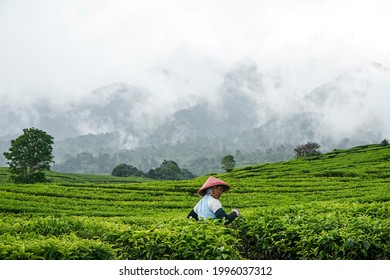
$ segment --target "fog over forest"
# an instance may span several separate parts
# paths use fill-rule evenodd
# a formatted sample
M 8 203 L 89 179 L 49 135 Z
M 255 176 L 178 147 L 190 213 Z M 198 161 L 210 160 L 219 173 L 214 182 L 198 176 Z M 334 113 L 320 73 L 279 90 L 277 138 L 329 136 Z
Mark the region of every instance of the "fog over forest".
M 379 142 L 390 135 L 389 117 L 390 91 L 390 39 L 386 35 L 390 20 L 387 14 L 389 3 L 379 0 L 331 1 L 233 1 L 186 1 L 170 0 L 163 3 L 147 0 L 130 4 L 125 0 L 105 1 L 37 1 L 31 2 L 5 0 L 0 2 L 0 35 L 3 39 L 0 48 L 0 146 L 2 153 L 9 148 L 10 140 L 21 134 L 23 128 L 34 127 L 44 130 L 55 138 L 54 152 L 56 163 L 52 170 L 71 172 L 108 173 L 119 163 L 129 163 L 145 171 L 158 166 L 164 159 L 173 160 L 197 175 L 220 171 L 219 160 L 228 153 L 234 155 L 238 166 L 291 159 L 295 146 L 310 141 L 318 142 L 324 152 L 334 149 Z M 5 158 L 0 156 L 0 166 L 6 166 Z
M 2 103 L 1 108 L 2 144 L 3 150 L 7 145 L 7 140 L 17 135 L 25 127 L 39 127 L 55 137 L 55 153 L 58 170 L 62 170 L 61 162 L 84 152 L 90 153 L 95 156 L 105 153 L 112 155 L 131 150 L 138 150 L 133 156 L 122 156 L 124 160 L 137 164 L 132 157 L 136 155 L 148 159 L 151 168 L 160 163 L 165 158 L 179 161 L 192 171 L 188 161 L 210 156 L 221 156 L 225 153 L 236 155 L 238 150 L 242 153 L 265 152 L 283 147 L 286 149 L 272 159 L 264 155 L 249 161 L 255 163 L 292 158 L 292 147 L 311 141 L 317 141 L 321 146 L 323 151 L 370 143 L 378 143 L 390 134 L 389 127 L 386 120 L 390 117 L 385 104 L 389 104 L 390 70 L 379 63 L 373 62 L 343 71 L 328 81 L 313 88 L 304 94 L 295 87 L 295 91 L 289 91 L 291 81 L 286 73 L 279 69 L 271 72 L 262 72 L 261 67 L 253 61 L 246 60 L 237 64 L 223 76 L 213 98 L 188 96 L 170 107 L 160 106 L 153 99 L 153 94 L 147 90 L 122 83 L 113 84 L 95 90 L 79 101 L 59 106 L 49 99 L 43 99 L 27 104 L 19 105 L 18 111 L 10 104 Z M 183 146 L 187 148 L 188 154 L 184 156 Z M 99 173 L 105 170 L 96 170 L 90 172 Z M 7 125 L 12 122 L 12 127 Z

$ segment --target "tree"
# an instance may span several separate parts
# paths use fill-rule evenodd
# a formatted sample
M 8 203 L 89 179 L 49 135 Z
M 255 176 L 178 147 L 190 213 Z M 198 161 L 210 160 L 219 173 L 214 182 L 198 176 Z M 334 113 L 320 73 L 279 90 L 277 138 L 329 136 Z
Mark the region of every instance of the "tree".
M 390 144 L 389 140 L 385 139 L 383 140 L 382 141 L 380 145 L 383 146 L 389 146 Z
M 127 165 L 127 164 L 122 163 L 118 165 L 112 170 L 112 176 L 125 177 L 133 176 L 137 176 L 141 177 L 142 175 L 139 170 L 135 167 L 131 165 Z
M 185 169 L 180 169 L 180 168 L 176 162 L 171 160 L 163 160 L 162 164 L 158 168 L 154 169 L 150 169 L 148 173 L 145 175 L 149 178 L 155 179 L 174 180 L 178 180 L 195 178 L 195 175 L 194 175 L 189 171 Z
M 317 143 L 313 142 L 309 142 L 303 145 L 297 146 L 294 150 L 295 153 L 297 158 L 304 158 L 312 156 L 316 156 L 321 154 L 321 152 L 316 149 L 319 149 L 320 147 L 321 146 Z
M 162 179 L 170 179 L 174 180 L 177 179 L 181 179 L 181 170 L 177 163 L 175 161 L 169 160 L 163 160 L 163 163 L 159 166 L 161 167 L 156 168 L 156 174 L 157 172 L 159 178 Z
M 29 183 L 42 182 L 46 181 L 45 174 L 41 171 L 50 170 L 51 163 L 54 163 L 52 153 L 53 149 L 52 146 L 54 142 L 52 136 L 41 130 L 34 128 L 23 129 L 23 134 L 15 139 L 11 141 L 11 146 L 8 152 L 4 153 L 5 158 L 8 160 L 10 177 L 15 183 Z
M 223 157 L 220 163 L 221 163 L 222 170 L 223 169 L 227 171 L 225 172 L 231 172 L 234 168 L 236 162 L 233 156 L 232 155 L 228 155 L 224 157 Z

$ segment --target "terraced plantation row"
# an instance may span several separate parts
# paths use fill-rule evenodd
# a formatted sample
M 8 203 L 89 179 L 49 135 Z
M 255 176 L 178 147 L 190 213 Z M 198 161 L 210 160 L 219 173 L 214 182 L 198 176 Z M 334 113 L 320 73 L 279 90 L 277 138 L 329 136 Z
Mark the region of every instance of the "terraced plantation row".
M 55 183 L 27 185 L 1 184 L 0 189 L 0 259 L 242 259 L 390 259 L 390 249 L 390 148 L 374 145 L 337 151 L 315 157 L 253 166 L 227 173 L 214 175 L 233 185 L 232 190 L 221 197 L 221 202 L 227 211 L 234 207 L 240 208 L 243 216 L 227 228 L 217 221 L 194 222 L 186 219 L 187 214 L 199 199 L 196 192 L 208 176 L 186 181 L 113 182 L 114 178 L 101 176 L 99 180 L 104 182 L 74 183 L 56 178 Z

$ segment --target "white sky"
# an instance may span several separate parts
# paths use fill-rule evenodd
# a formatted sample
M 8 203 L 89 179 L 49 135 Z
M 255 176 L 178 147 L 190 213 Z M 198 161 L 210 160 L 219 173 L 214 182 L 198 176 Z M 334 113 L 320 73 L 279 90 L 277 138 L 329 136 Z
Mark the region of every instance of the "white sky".
M 390 67 L 390 1 L 385 0 L 219 0 L 62 0 L 0 0 L 0 97 L 9 96 L 25 100 L 47 95 L 60 100 L 86 94 L 99 87 L 118 82 L 122 82 L 148 89 L 156 95 L 163 95 L 165 102 L 184 94 L 209 95 L 220 84 L 223 73 L 236 63 L 249 58 L 254 60 L 264 69 L 285 68 L 296 74 L 298 84 L 313 84 L 350 65 L 375 61 Z

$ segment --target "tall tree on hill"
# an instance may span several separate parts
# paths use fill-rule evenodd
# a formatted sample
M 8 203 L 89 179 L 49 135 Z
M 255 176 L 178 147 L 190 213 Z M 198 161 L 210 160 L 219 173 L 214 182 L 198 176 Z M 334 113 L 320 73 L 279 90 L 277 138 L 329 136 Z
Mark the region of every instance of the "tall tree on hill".
M 222 169 L 226 170 L 226 172 L 231 172 L 234 168 L 236 162 L 233 156 L 232 155 L 228 155 L 224 157 L 223 157 L 221 161 L 221 165 Z
M 27 128 L 23 130 L 23 134 L 11 141 L 11 146 L 8 152 L 4 153 L 5 158 L 8 160 L 10 177 L 15 183 L 29 183 L 42 182 L 46 181 L 45 174 L 41 171 L 50 170 L 51 163 L 54 163 L 52 153 L 53 149 L 52 146 L 54 142 L 52 136 L 41 130 L 34 128 Z

